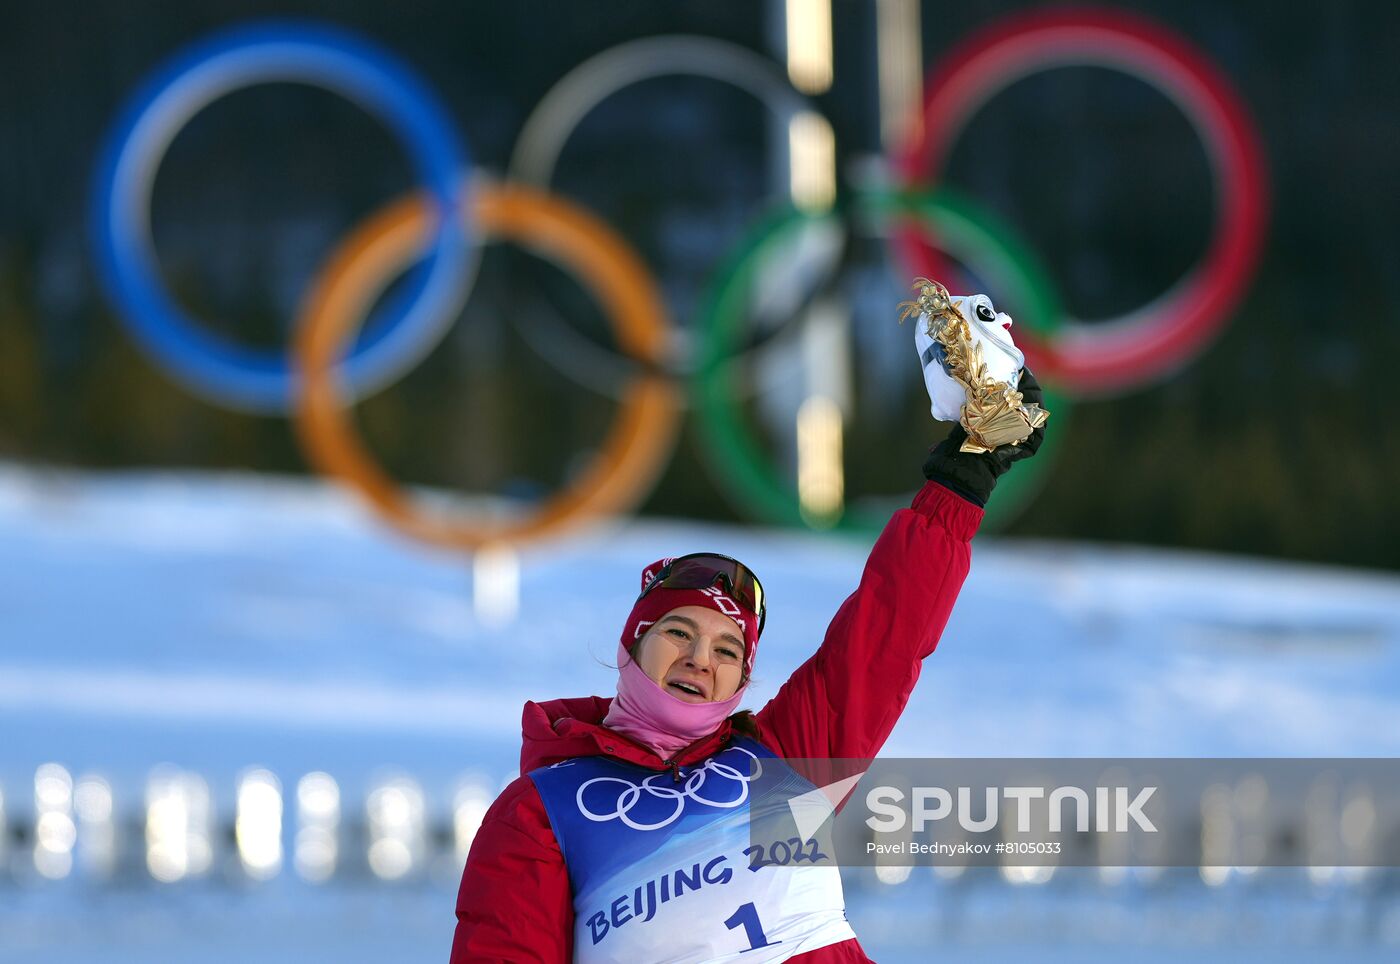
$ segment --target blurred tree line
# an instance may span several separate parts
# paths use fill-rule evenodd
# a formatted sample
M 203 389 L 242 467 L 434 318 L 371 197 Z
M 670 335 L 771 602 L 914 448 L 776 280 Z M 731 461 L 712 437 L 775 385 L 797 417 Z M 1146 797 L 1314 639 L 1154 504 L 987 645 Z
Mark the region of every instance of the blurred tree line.
M 1387 45 L 1400 14 L 1385 5 L 1335 4 L 1302 21 L 1277 16 L 1271 4 L 1132 4 L 1193 40 L 1231 77 L 1255 116 L 1268 152 L 1272 197 L 1268 245 L 1249 296 L 1216 342 L 1172 377 L 1111 399 L 1079 401 L 1063 424 L 1063 447 L 1036 501 L 1009 530 L 1014 535 L 1151 543 L 1400 569 L 1400 451 L 1389 396 L 1400 300 L 1400 203 L 1387 184 L 1400 156 L 1394 118 L 1400 86 Z M 128 338 L 94 284 L 85 220 L 96 151 L 117 107 L 144 74 L 183 44 L 221 26 L 268 14 L 320 17 L 363 32 L 410 62 L 446 100 L 480 165 L 500 173 L 527 113 L 566 70 L 619 41 L 664 33 L 700 33 L 771 51 L 771 12 L 748 2 L 607 5 L 534 2 L 518 5 L 423 4 L 398 12 L 367 2 L 200 2 L 177 8 L 149 1 L 129 4 L 10 4 L 0 48 L 0 459 L 93 467 L 190 467 L 299 473 L 306 470 L 287 420 L 231 412 L 199 400 L 155 368 Z M 1203 249 L 1214 208 L 1205 158 L 1186 118 L 1143 84 L 1102 71 L 1074 69 L 1020 82 L 971 123 L 953 155 L 949 180 L 1015 225 L 1044 260 L 1073 313 L 1094 319 L 1133 309 L 1176 281 Z M 183 306 L 244 343 L 280 345 L 319 262 L 359 220 L 414 184 L 407 162 L 390 136 L 352 106 L 322 91 L 278 86 L 241 91 L 210 106 L 176 138 L 158 179 L 151 216 L 164 275 Z M 551 310 L 606 347 L 608 326 L 577 285 L 529 253 L 488 247 L 470 303 L 444 343 L 418 368 L 356 410 L 370 444 L 396 476 L 417 483 L 531 497 L 556 486 L 606 430 L 615 403 L 564 378 L 528 345 L 521 329 Z M 676 79 L 643 84 L 612 97 L 570 139 L 554 189 L 597 212 L 645 256 L 678 319 L 688 324 L 720 257 L 771 203 L 771 129 L 756 102 L 711 82 Z M 848 485 L 854 495 L 912 490 L 924 449 L 937 438 L 914 370 L 896 386 L 864 380 L 847 438 Z M 836 87 L 818 101 L 833 121 L 845 172 L 879 148 L 872 4 L 836 4 Z M 674 459 L 642 511 L 723 519 L 745 518 L 720 497 L 688 424 Z M 968 32 L 1025 4 L 1003 3 L 956 9 L 925 4 L 925 57 L 930 63 Z

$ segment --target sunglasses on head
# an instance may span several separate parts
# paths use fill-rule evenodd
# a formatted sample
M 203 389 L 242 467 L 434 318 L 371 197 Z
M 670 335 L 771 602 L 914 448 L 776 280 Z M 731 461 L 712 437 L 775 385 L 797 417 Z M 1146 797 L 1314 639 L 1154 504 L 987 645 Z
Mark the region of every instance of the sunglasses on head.
M 678 589 L 707 589 L 718 583 L 742 606 L 757 615 L 760 621 L 759 630 L 760 635 L 767 617 L 762 585 L 751 570 L 734 558 L 714 553 L 696 553 L 675 558 L 661 568 L 638 596 L 639 600 L 657 588 Z

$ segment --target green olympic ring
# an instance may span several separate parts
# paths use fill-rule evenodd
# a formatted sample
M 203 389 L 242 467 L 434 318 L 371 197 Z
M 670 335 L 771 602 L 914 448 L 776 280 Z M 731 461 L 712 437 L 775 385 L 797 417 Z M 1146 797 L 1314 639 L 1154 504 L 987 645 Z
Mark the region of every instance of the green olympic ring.
M 805 228 L 841 217 L 837 214 L 809 214 L 787 207 L 758 222 L 722 266 L 701 304 L 699 358 L 692 389 L 700 438 L 709 456 L 715 482 L 733 501 L 769 523 L 867 535 L 882 530 L 894 506 L 887 504 L 848 509 L 835 518 L 813 519 L 801 509 L 795 486 L 780 476 L 743 420 L 734 384 L 737 368 L 731 361 L 744 318 L 746 299 L 764 256 Z M 1014 306 L 1016 322 L 1041 335 L 1053 333 L 1064 313 L 1046 272 L 1007 227 L 965 200 L 945 191 L 932 195 L 873 195 L 862 198 L 855 212 L 860 218 L 872 217 L 883 234 L 899 219 L 916 219 L 939 242 L 998 291 L 998 300 Z M 994 530 L 1005 526 L 1028 505 L 1038 491 L 1060 445 L 1071 408 L 1070 399 L 1045 385 L 1045 405 L 1054 415 L 1055 430 L 1048 433 L 1036 457 L 1018 464 L 999 481 L 994 497 L 989 503 L 983 527 Z

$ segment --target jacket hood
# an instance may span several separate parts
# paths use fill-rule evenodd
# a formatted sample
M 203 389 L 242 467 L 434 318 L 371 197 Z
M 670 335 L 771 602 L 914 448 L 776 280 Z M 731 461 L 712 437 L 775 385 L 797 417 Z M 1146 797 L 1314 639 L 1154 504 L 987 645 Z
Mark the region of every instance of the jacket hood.
M 650 748 L 602 725 L 613 698 L 587 696 L 539 702 L 525 702 L 522 717 L 522 743 L 520 772 L 523 776 L 535 769 L 575 757 L 605 755 L 657 770 L 665 769 L 670 763 Z M 726 718 L 713 734 L 687 747 L 676 755 L 674 762 L 681 765 L 710 756 L 729 740 L 732 724 Z

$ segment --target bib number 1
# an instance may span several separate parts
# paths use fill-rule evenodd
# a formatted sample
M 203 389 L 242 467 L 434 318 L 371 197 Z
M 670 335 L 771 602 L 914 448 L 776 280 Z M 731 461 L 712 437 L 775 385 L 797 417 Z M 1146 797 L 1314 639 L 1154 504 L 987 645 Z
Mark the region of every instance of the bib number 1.
M 751 945 L 744 952 L 771 946 L 782 941 L 768 941 L 760 923 L 754 903 L 750 902 L 740 906 L 731 917 L 724 922 L 727 928 L 732 930 L 742 925 Z

